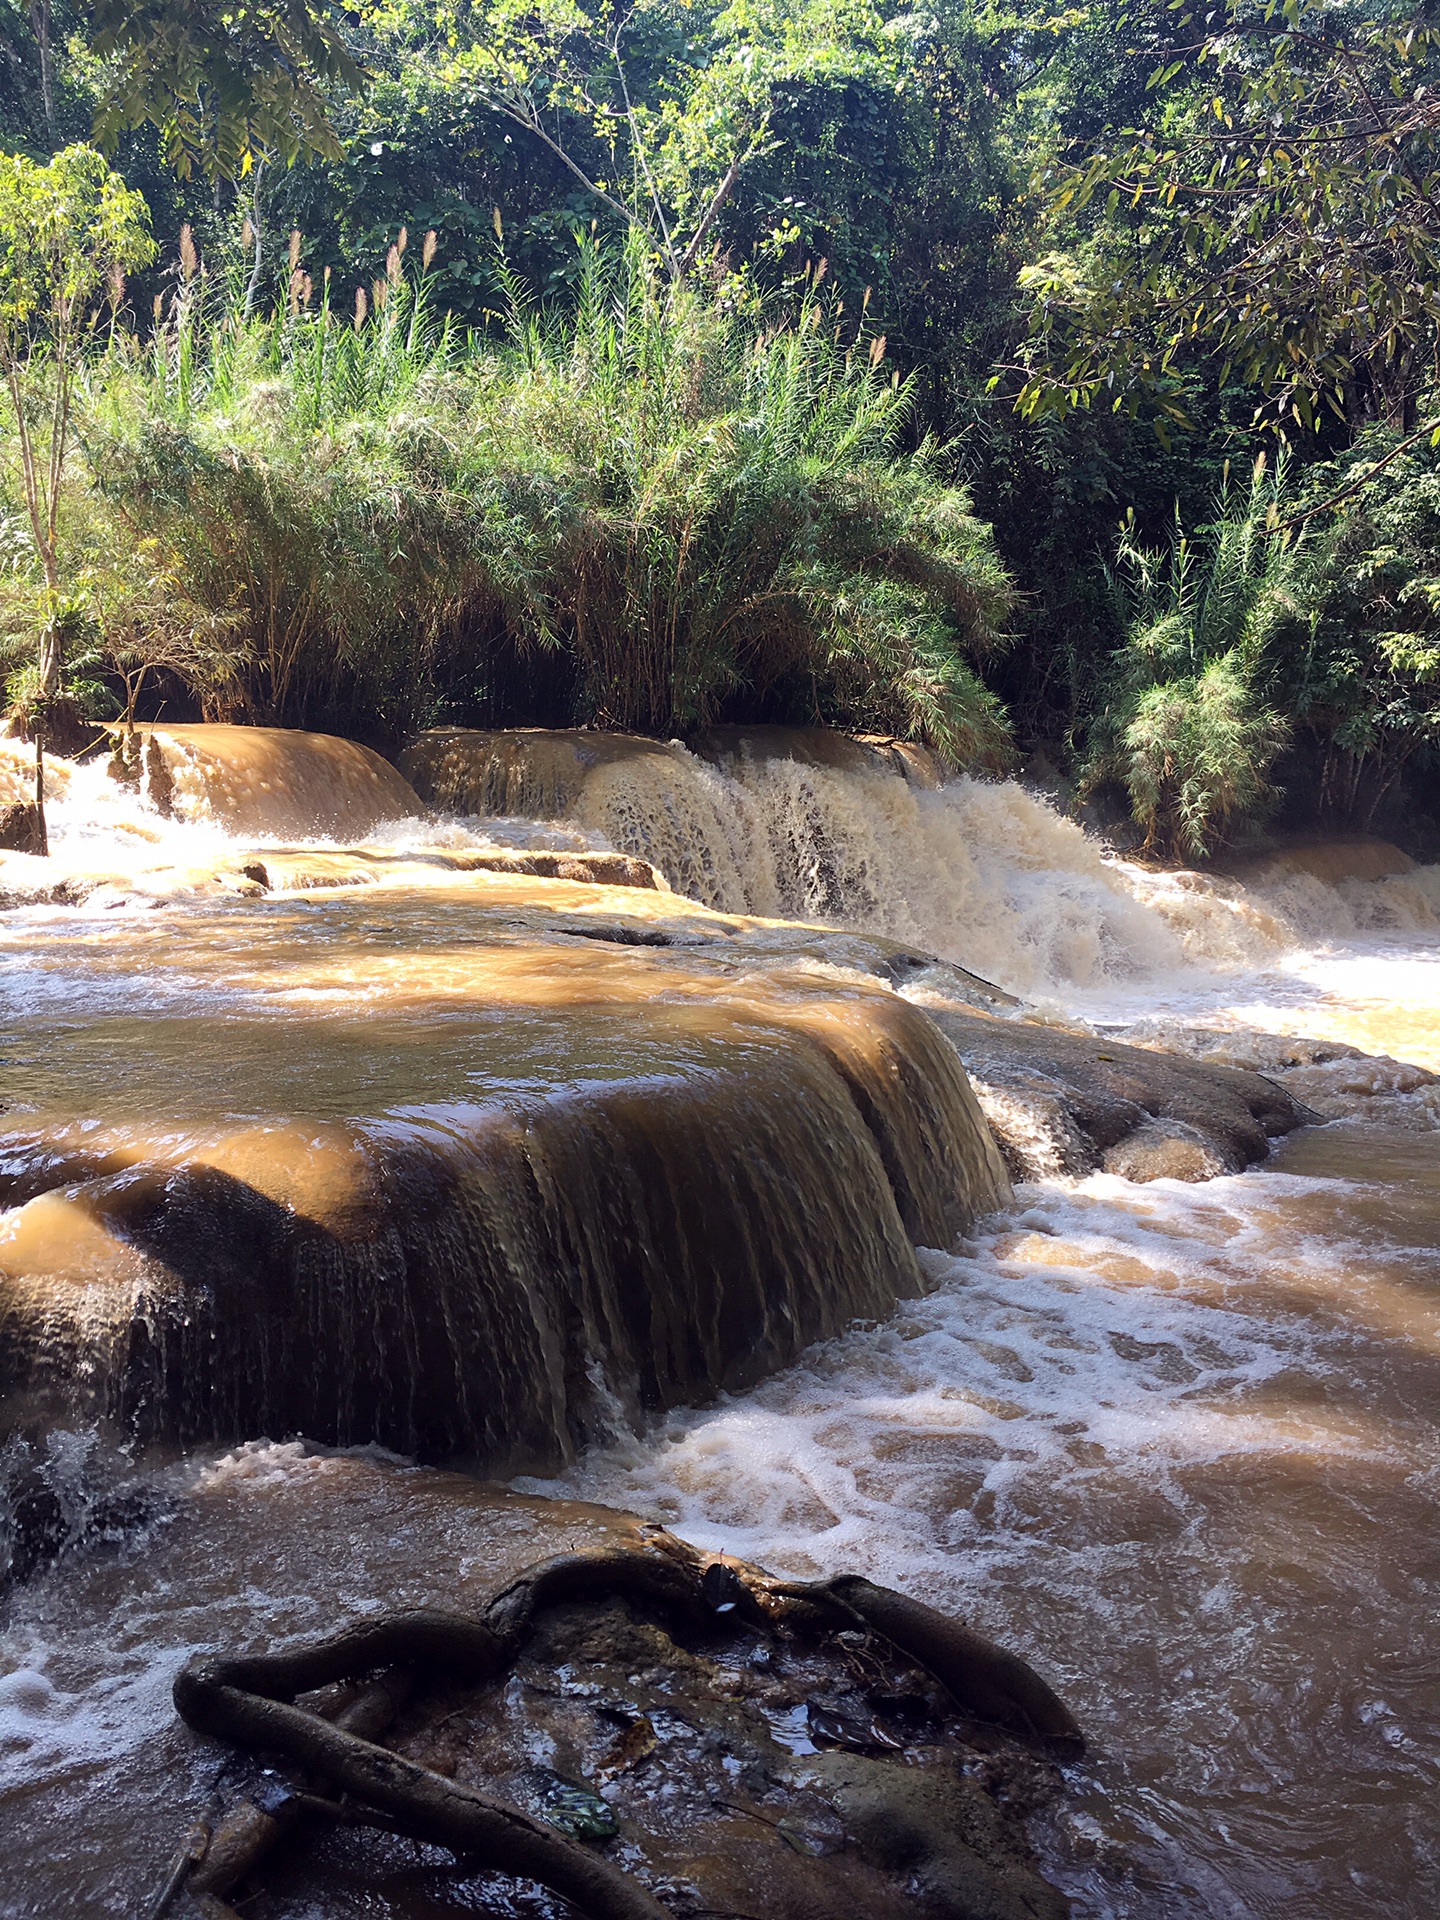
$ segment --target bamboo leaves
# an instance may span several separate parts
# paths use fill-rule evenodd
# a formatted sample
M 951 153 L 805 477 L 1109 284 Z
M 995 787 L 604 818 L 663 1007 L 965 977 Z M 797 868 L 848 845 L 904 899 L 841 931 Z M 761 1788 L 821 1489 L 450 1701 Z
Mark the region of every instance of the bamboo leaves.
M 1435 351 L 1440 321 L 1440 97 L 1435 88 L 1440 36 L 1436 29 L 1308 0 L 1292 0 L 1280 19 L 1246 0 L 1228 0 L 1202 20 L 1181 11 L 1175 30 L 1187 43 L 1151 70 L 1146 89 L 1153 103 L 1143 124 L 1108 128 L 1100 143 L 1056 165 L 1045 187 L 1053 220 L 1068 221 L 1072 243 L 1064 276 L 1043 260 L 1021 276 L 1031 313 L 1028 371 L 1017 402 L 1026 418 L 1062 413 L 1098 401 L 1174 424 L 1188 419 L 1181 375 L 1195 357 L 1214 352 L 1258 395 L 1257 419 L 1286 434 L 1315 432 L 1326 416 L 1348 419 L 1358 386 L 1393 409 Z

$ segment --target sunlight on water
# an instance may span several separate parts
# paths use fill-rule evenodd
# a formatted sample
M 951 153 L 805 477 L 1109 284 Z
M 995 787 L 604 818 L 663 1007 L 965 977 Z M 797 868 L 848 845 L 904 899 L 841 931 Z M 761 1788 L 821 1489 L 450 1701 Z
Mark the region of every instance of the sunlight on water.
M 1432 1624 L 1440 1567 L 1437 1359 L 1440 1355 L 1440 1135 L 1431 1096 L 1370 1061 L 1323 1070 L 1402 1089 L 1406 1132 L 1347 1119 L 1290 1137 L 1262 1169 L 1199 1186 L 1036 1183 L 956 1251 L 921 1253 L 928 1291 L 882 1324 L 858 1325 L 751 1392 L 612 1436 L 548 1491 L 640 1509 L 688 1535 L 799 1574 L 857 1569 L 958 1609 L 1035 1662 L 1080 1714 L 1094 1749 L 1043 1834 L 1049 1865 L 1087 1920 L 1421 1920 L 1440 1881 L 1440 1657 Z M 293 832 L 312 767 L 265 830 L 259 763 L 186 761 L 170 818 L 91 768 L 57 769 L 53 860 L 23 869 L 104 881 L 83 903 L 21 906 L 0 929 L 6 1012 L 62 1030 L 205 1011 L 256 1020 L 238 1054 L 241 1086 L 304 1084 L 321 1049 L 329 1075 L 403 1100 L 453 1072 L 461 1040 L 490 1078 L 522 1029 L 559 1058 L 557 1012 L 576 1003 L 685 1022 L 683 965 L 586 942 L 534 961 L 535 915 L 584 923 L 605 908 L 605 888 L 497 880 L 514 948 L 475 958 L 474 892 L 425 853 L 538 847 L 639 854 L 712 910 L 632 889 L 626 912 L 666 935 L 719 943 L 724 915 L 786 915 L 894 939 L 950 959 L 1061 1016 L 1172 1043 L 1184 1030 L 1312 1036 L 1440 1069 L 1440 869 L 1351 878 L 1290 871 L 1257 886 L 1122 862 L 1019 785 L 958 780 L 936 792 L 872 771 L 742 758 L 717 766 L 655 743 L 547 774 L 559 818 L 394 818 L 351 836 Z M 168 1707 L 169 1678 L 187 1651 L 254 1630 L 309 1631 L 320 1595 L 359 1610 L 404 1595 L 439 1602 L 488 1583 L 497 1519 L 470 1482 L 356 1457 L 318 1461 L 259 1438 L 226 1462 L 167 1470 L 180 1521 L 123 1564 L 76 1564 L 16 1603 L 0 1651 L 0 1777 L 17 1793 L 74 1778 L 75 1843 L 53 1884 L 98 1890 L 64 1911 L 113 1911 L 120 1884 L 96 1865 L 141 1805 L 157 1860 L 174 1837 L 146 1752 L 189 1778 Z M 220 1023 L 214 1050 L 144 1054 L 136 1026 L 126 1076 L 106 1082 L 78 1042 L 65 1047 L 67 1083 L 157 1113 L 206 1071 L 232 1107 Z M 273 897 L 245 923 L 202 906 L 217 873 L 241 888 L 249 854 L 286 847 Z M 56 1057 L 16 1044 L 22 1098 L 55 1098 Z M 843 980 L 850 950 L 840 932 L 817 934 L 804 963 Z M 34 1863 L 50 1845 L 41 1819 L 25 1828 Z M 4 862 L 0 892 L 17 884 L 22 856 Z M 695 1041 L 732 1046 L 724 1021 Z M 733 995 L 772 993 L 737 975 Z

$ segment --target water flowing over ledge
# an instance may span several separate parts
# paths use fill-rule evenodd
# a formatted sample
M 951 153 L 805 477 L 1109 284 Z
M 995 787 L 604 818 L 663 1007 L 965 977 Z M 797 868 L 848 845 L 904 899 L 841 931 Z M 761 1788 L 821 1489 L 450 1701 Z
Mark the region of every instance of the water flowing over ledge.
M 1107 1166 L 1139 1179 L 1241 1168 L 1301 1116 L 1293 1100 L 1232 1066 L 1200 1067 L 996 1020 L 1006 996 L 892 937 L 895 926 L 943 954 L 978 947 L 1004 977 L 1095 979 L 1178 953 L 1190 928 L 1243 949 L 1283 933 L 1233 882 L 1175 890 L 1191 918 L 1166 905 L 1165 880 L 1119 870 L 1071 825 L 1014 786 L 935 785 L 935 767 L 895 744 L 763 731 L 712 735 L 705 760 L 674 744 L 586 734 L 425 735 L 405 761 L 425 797 L 473 811 L 469 825 L 434 823 L 396 770 L 351 743 L 264 729 L 150 729 L 130 793 L 89 766 L 59 770 L 55 860 L 9 862 L 48 869 L 120 850 L 131 882 L 64 879 L 82 905 L 30 924 L 10 1007 L 21 1070 L 10 1074 L 0 1184 L 1 1351 L 13 1422 L 29 1430 L 99 1417 L 144 1440 L 240 1439 L 258 1427 L 508 1468 L 558 1462 L 613 1425 L 750 1382 L 921 1287 L 913 1245 L 949 1245 L 1008 1192 L 992 1128 L 1016 1174 Z M 102 910 L 159 897 L 178 903 L 161 918 Z M 507 848 L 488 829 L 558 815 Z M 980 1074 L 988 1129 L 956 1054 Z M 835 925 L 891 927 L 890 939 L 848 936 Z M 362 844 L 347 850 L 321 837 L 344 827 Z
M 4 1361 L 12 1415 L 28 1428 L 101 1416 L 142 1437 L 187 1440 L 293 1430 L 503 1468 L 561 1458 L 611 1423 L 758 1378 L 858 1317 L 878 1317 L 921 1284 L 913 1243 L 949 1243 L 1006 1194 L 1005 1176 L 957 1061 L 925 1016 L 882 988 L 734 953 L 666 948 L 687 909 L 670 895 L 480 874 L 420 893 L 377 886 L 312 902 L 193 904 L 158 922 L 53 922 L 26 950 L 43 1002 L 10 1032 L 25 1052 L 7 1087 L 0 1221 Z M 689 908 L 694 937 L 719 939 L 711 915 Z
M 171 812 L 91 766 L 55 766 L 54 857 L 0 859 L 4 1283 L 17 1486 L 13 1539 L 27 1557 L 0 1660 L 0 1772 L 19 1883 L 55 1910 L 108 1911 L 132 1897 L 131 1847 L 153 1881 L 214 1772 L 170 1727 L 169 1680 L 190 1651 L 316 1628 L 382 1603 L 461 1604 L 517 1559 L 614 1523 L 584 1504 L 516 1501 L 434 1468 L 259 1439 L 292 1425 L 563 1475 L 545 1491 L 643 1506 L 704 1546 L 740 1548 L 800 1575 L 859 1568 L 957 1610 L 1052 1675 L 1096 1742 L 1043 1826 L 1046 1869 L 1090 1920 L 1229 1920 L 1235 1912 L 1361 1920 L 1440 1858 L 1423 1815 L 1430 1727 L 1436 1249 L 1437 877 L 1372 844 L 1279 855 L 1245 878 L 1152 871 L 1117 858 L 1014 782 L 930 781 L 885 743 L 724 736 L 695 747 L 509 735 L 507 786 L 368 826 L 318 825 L 301 742 L 293 776 L 231 728 L 181 750 L 157 730 Z M 87 1420 L 99 1413 L 143 1435 L 245 1434 L 229 1457 L 127 1458 L 114 1488 Z M 1007 1192 L 953 1050 L 970 1062 L 1023 1185 L 998 1215 L 970 1216 Z M 1103 1143 L 1140 1115 L 1130 1142 L 1189 1154 L 1193 1186 Z M 498 763 L 489 738 L 452 741 L 463 777 Z M 1344 1119 L 1290 1135 L 1298 1097 Z M 237 792 L 263 811 L 227 825 Z

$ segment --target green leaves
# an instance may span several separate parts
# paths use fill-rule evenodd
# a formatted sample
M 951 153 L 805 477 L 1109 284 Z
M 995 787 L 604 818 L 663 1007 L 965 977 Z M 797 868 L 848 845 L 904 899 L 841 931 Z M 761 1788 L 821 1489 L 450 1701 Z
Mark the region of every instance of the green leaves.
M 106 289 L 118 300 L 121 288 L 114 278 L 147 263 L 155 254 L 143 196 L 127 188 L 92 148 L 75 145 L 43 165 L 20 154 L 0 155 L 0 351 L 10 360 L 24 359 L 39 342 L 53 339 L 56 326 L 68 325 L 87 302 L 104 300 Z
M 623 9 L 609 0 L 498 0 L 486 7 L 448 4 L 442 11 L 446 75 L 481 106 L 508 119 L 549 151 L 599 204 L 642 231 L 673 277 L 690 271 L 713 236 L 714 223 L 745 169 L 773 148 L 775 99 L 783 89 L 847 84 L 898 85 L 912 51 L 904 33 L 892 30 L 870 0 L 733 0 L 726 6 L 699 6 L 691 0 L 647 0 Z
M 1137 545 L 1130 522 L 1122 528 L 1111 586 L 1124 622 L 1125 640 L 1104 683 L 1087 778 L 1092 788 L 1112 779 L 1123 785 L 1148 847 L 1183 860 L 1203 859 L 1238 821 L 1259 811 L 1272 796 L 1268 775 L 1287 737 L 1287 723 L 1263 695 L 1268 676 L 1306 625 L 1300 602 L 1301 557 L 1297 545 L 1267 532 L 1273 508 L 1285 495 L 1286 475 L 1259 462 L 1247 496 L 1238 502 L 1222 491 L 1216 521 L 1192 540 L 1178 518 L 1168 545 L 1152 550 Z
M 249 173 L 259 158 L 288 164 L 305 157 L 338 158 L 342 149 L 330 121 L 327 90 L 358 92 L 366 79 L 329 9 L 313 0 L 94 0 L 89 10 L 93 50 L 109 63 L 107 81 L 96 116 L 95 135 L 102 148 L 112 149 L 121 130 L 149 124 L 158 131 L 163 156 L 183 180 L 195 172 L 233 180 Z
M 1062 287 L 1050 276 L 1021 276 L 1031 309 L 1021 412 L 1032 419 L 1105 400 L 1164 422 L 1178 420 L 1175 375 L 1213 354 L 1260 396 L 1257 419 L 1284 433 L 1315 432 L 1326 415 L 1344 419 L 1355 387 L 1398 393 L 1440 340 L 1440 38 L 1433 29 L 1389 24 L 1314 0 L 1288 0 L 1282 14 L 1291 30 L 1277 31 L 1273 9 L 1228 0 L 1202 41 L 1153 66 L 1145 86 L 1154 101 L 1148 125 L 1116 130 L 1052 170 L 1044 186 L 1053 230 L 1068 229 L 1072 252 L 1087 265 Z
M 195 375 L 186 395 L 178 387 L 180 312 L 143 357 L 119 352 L 104 364 L 105 427 L 90 426 L 96 487 L 154 545 L 199 666 L 212 676 L 217 649 L 233 648 L 237 692 L 253 715 L 303 724 L 351 697 L 404 723 L 445 697 L 537 660 L 574 689 L 575 718 L 666 735 L 714 720 L 736 686 L 778 713 L 823 711 L 837 722 L 921 736 L 959 757 L 1000 762 L 1009 748 L 1004 712 L 969 663 L 999 645 L 1013 596 L 990 535 L 931 442 L 910 448 L 912 396 L 839 313 L 813 286 L 789 314 L 746 313 L 690 281 L 672 282 L 638 237 L 622 251 L 585 242 L 571 311 L 532 299 L 511 275 L 505 338 L 459 340 L 425 315 L 423 290 L 401 263 L 358 329 L 316 295 L 257 318 L 196 307 Z

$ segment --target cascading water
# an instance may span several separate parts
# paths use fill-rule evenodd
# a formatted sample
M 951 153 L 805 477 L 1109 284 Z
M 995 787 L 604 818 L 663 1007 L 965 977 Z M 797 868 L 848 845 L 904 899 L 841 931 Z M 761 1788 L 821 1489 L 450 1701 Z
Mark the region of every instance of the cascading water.
M 879 1330 L 853 1333 L 751 1395 L 594 1454 L 552 1490 L 652 1511 L 696 1540 L 808 1574 L 854 1565 L 958 1605 L 983 1627 L 1049 1658 L 1098 1726 L 1102 1754 L 1051 1831 L 1051 1864 L 1087 1916 L 1323 1916 L 1427 1914 L 1440 1871 L 1429 1776 L 1440 1719 L 1440 1675 L 1430 1631 L 1440 1462 L 1433 1421 L 1440 1306 L 1440 1139 L 1433 1085 L 1385 1060 L 1343 1059 L 1311 1076 L 1351 1087 L 1361 1116 L 1288 1140 L 1264 1170 L 1203 1185 L 1137 1188 L 1105 1176 L 1022 1188 L 1014 1212 L 957 1256 L 925 1255 L 935 1292 Z M 663 783 L 624 760 L 582 782 L 570 816 L 697 886 L 719 905 L 878 929 L 949 957 L 1053 1009 L 1266 1067 L 1268 1034 L 1307 1034 L 1440 1069 L 1440 872 L 1344 846 L 1290 865 L 1275 859 L 1252 885 L 1121 861 L 1018 785 L 960 780 L 935 793 L 876 775 L 760 758 L 710 767 L 674 754 Z
M 651 860 L 675 888 L 725 912 L 784 916 L 884 934 L 950 960 L 1033 1002 L 1106 1024 L 1201 1019 L 1342 1039 L 1375 985 L 1373 1018 L 1355 1037 L 1367 1051 L 1386 1052 L 1424 1047 L 1429 937 L 1440 927 L 1440 871 L 1391 858 L 1401 870 L 1373 876 L 1375 842 L 1330 846 L 1326 862 L 1273 860 L 1258 884 L 1244 886 L 1224 876 L 1153 868 L 1116 857 L 1044 797 L 1013 781 L 952 780 L 938 790 L 871 765 L 829 765 L 741 748 L 712 763 L 674 744 L 609 740 L 602 756 L 585 735 L 458 733 L 412 748 L 406 763 L 422 796 L 463 815 L 479 796 L 544 805 L 591 840 Z M 1407 1023 L 1401 1009 L 1418 997 L 1417 1021 Z
M 1432 1786 L 1440 1685 L 1432 1628 L 1440 1457 L 1432 1419 L 1440 1336 L 1440 1106 L 1422 1074 L 1348 1057 L 1307 1070 L 1356 1082 L 1356 1116 L 1290 1136 L 1260 1170 L 1203 1183 L 1036 1180 L 950 1250 L 919 1253 L 926 1290 L 884 1317 L 906 1249 L 893 1225 L 863 1254 L 858 1214 L 840 1238 L 814 1239 L 813 1208 L 857 1206 L 860 1169 L 900 1218 L 953 1109 L 941 1101 L 925 1142 L 908 1129 L 923 1042 L 876 1049 L 851 935 L 767 925 L 787 916 L 941 955 L 1063 1017 L 1268 1067 L 1281 1034 L 1311 1034 L 1440 1069 L 1440 874 L 1344 856 L 1237 882 L 1124 863 L 1016 783 L 913 784 L 872 761 L 728 751 L 714 763 L 675 746 L 522 735 L 449 737 L 450 788 L 411 757 L 410 778 L 451 817 L 367 827 L 359 854 L 282 825 L 226 829 L 226 780 L 197 772 L 205 803 L 172 820 L 78 768 L 54 807 L 59 855 L 108 880 L 78 902 L 14 907 L 0 925 L 10 984 L 5 1178 L 16 1176 L 16 1139 L 63 1084 L 82 1121 L 54 1150 L 204 1162 L 222 1131 L 275 1170 L 274 1112 L 300 1117 L 315 1160 L 299 1227 L 343 1241 L 349 1183 L 422 1152 L 453 1168 L 477 1150 L 467 1071 L 556 1104 L 525 1150 L 531 1173 L 481 1190 L 515 1199 L 497 1244 L 533 1290 L 531 1334 L 548 1395 L 541 1420 L 600 1440 L 546 1490 L 655 1512 L 688 1536 L 802 1575 L 854 1568 L 957 1607 L 1052 1675 L 1092 1733 L 1093 1755 L 1042 1823 L 1048 1864 L 1087 1920 L 1339 1920 L 1428 1914 L 1440 1868 Z M 548 1525 L 584 1527 L 583 1506 L 545 1523 L 456 1477 L 365 1454 L 317 1455 L 273 1431 L 229 1456 L 201 1453 L 97 1487 L 83 1436 L 25 1439 L 28 1481 L 54 1500 L 60 1537 L 97 1540 L 15 1595 L 0 1646 L 0 1803 L 9 1819 L 15 1913 L 117 1911 L 154 1881 L 211 1776 L 170 1727 L 168 1681 L 191 1648 L 327 1624 L 333 1604 L 444 1603 L 485 1585 Z M 565 1327 L 527 1182 L 543 1166 L 574 1243 L 638 1180 L 663 1202 L 678 1285 L 656 1425 L 637 1438 L 632 1374 L 657 1347 L 633 1322 L 612 1375 L 585 1365 L 640 1299 L 633 1267 L 592 1247 L 583 1337 Z M 696 1412 L 673 1408 L 757 1330 L 706 1320 L 702 1254 L 750 1153 L 780 1170 L 743 1215 L 757 1273 L 778 1258 L 791 1278 L 760 1365 L 789 1360 L 806 1332 L 835 1335 L 780 1375 Z M 491 945 L 477 963 L 481 883 L 430 861 L 519 846 L 639 855 L 711 914 L 666 895 L 492 875 L 483 882 Z M 677 1045 L 724 1119 L 701 1222 L 691 1230 L 671 1096 Z M 767 1074 L 791 1084 L 812 1075 L 806 1164 L 844 1135 L 823 1198 L 784 1171 L 785 1129 L 765 1133 Z M 608 1191 L 581 1152 L 624 1055 L 632 1158 Z M 384 1893 L 315 1893 L 313 1912 L 423 1915 L 430 1895 L 397 1884 Z M 850 1249 L 837 1317 L 796 1328 L 795 1302 L 825 1297 Z M 325 1150 L 365 1099 L 374 1122 L 360 1157 Z M 216 900 L 217 872 L 242 893 L 268 857 L 270 898 Z M 335 1332 L 317 1287 L 305 1337 L 322 1357 Z M 921 1006 L 944 990 L 923 968 L 900 985 Z M 149 1532 L 114 1522 L 126 1499 L 150 1501 Z M 328 1242 L 316 1272 L 356 1285 Z M 454 1240 L 441 1206 L 416 1231 Z

